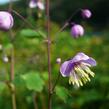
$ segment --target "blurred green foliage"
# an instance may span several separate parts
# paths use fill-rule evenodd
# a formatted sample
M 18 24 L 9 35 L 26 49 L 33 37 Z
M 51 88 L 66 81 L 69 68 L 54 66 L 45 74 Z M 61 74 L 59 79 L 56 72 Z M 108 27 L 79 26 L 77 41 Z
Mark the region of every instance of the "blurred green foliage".
M 94 33 L 90 35 L 88 33 L 84 36 L 78 39 L 73 39 L 68 30 L 57 34 L 56 33 L 58 26 L 55 24 L 51 24 L 54 25 L 53 30 L 51 31 L 52 35 L 52 40 L 54 40 L 54 44 L 53 42 L 51 52 L 52 58 L 52 75 L 53 82 L 55 81 L 58 75 L 59 71 L 59 65 L 56 64 L 56 58 L 61 57 L 63 62 L 64 61 L 72 57 L 78 52 L 84 52 L 90 56 L 95 58 L 98 64 L 93 70 L 94 71 L 96 75 L 95 76 L 90 83 L 88 83 L 84 86 L 78 89 L 73 86 L 68 84 L 68 78 L 65 78 L 61 77 L 59 81 L 55 91 L 56 91 L 53 96 L 53 109 L 67 109 L 65 108 L 74 109 L 83 109 L 83 108 L 87 109 L 91 107 L 91 108 L 98 109 L 105 109 L 109 107 L 108 103 L 109 97 L 109 88 L 108 86 L 109 82 L 108 71 L 109 73 L 108 66 L 109 65 L 108 50 L 109 46 L 108 41 L 109 41 L 108 34 L 104 33 L 97 35 Z M 15 55 L 15 79 L 12 84 L 15 84 L 16 88 L 17 101 L 18 109 L 29 109 L 34 106 L 33 105 L 33 94 L 36 93 L 37 97 L 37 103 L 39 108 L 43 109 L 47 109 L 47 91 L 48 87 L 47 83 L 48 79 L 47 72 L 47 62 L 46 47 L 46 43 L 42 40 L 44 39 L 40 40 L 39 39 L 38 37 L 22 37 L 26 35 L 17 33 L 15 39 L 16 39 L 13 44 L 13 46 L 11 45 L 9 40 L 8 33 L 2 32 L 1 31 L 1 36 L 0 41 L 3 46 L 5 51 L 4 52 L 9 58 L 10 56 L 10 48 L 13 47 L 14 45 Z M 4 77 L 10 74 L 10 61 L 7 63 L 3 63 L 2 59 L 0 62 L 1 69 L 0 67 L 0 75 L 1 80 L 0 87 L 0 108 L 9 109 L 11 109 L 11 103 L 10 92 L 8 88 L 3 83 L 3 81 L 9 80 L 9 76 L 8 78 Z M 5 102 L 8 102 L 7 106 L 5 106 Z M 54 26 L 55 27 L 57 27 L 55 30 Z M 1 53 L 2 55 L 2 50 Z
M 48 97 L 48 83 L 47 64 L 46 38 L 46 33 L 44 29 L 45 27 L 45 20 L 42 12 L 42 18 L 38 19 L 38 17 L 35 10 L 30 10 L 26 8 L 27 4 L 22 0 L 22 4 L 19 6 L 23 8 L 18 8 L 19 5 L 14 5 L 14 8 L 21 14 L 33 25 L 36 30 L 31 29 L 28 25 L 15 15 L 14 14 L 15 21 L 15 25 L 13 31 L 14 36 L 13 40 L 10 39 L 9 32 L 0 32 L 0 44 L 2 44 L 3 48 L 0 52 L 0 109 L 12 109 L 11 100 L 11 92 L 9 88 L 5 83 L 10 80 L 10 65 L 11 49 L 14 48 L 15 60 L 15 77 L 12 83 L 16 88 L 16 95 L 17 109 L 30 109 L 34 108 L 34 96 L 38 109 L 47 109 Z M 63 62 L 68 59 L 73 57 L 77 52 L 83 52 L 96 59 L 97 63 L 97 67 L 91 69 L 96 73 L 95 78 L 92 78 L 91 82 L 86 84 L 82 87 L 78 88 L 68 84 L 68 78 L 61 77 L 55 89 L 53 96 L 52 95 L 53 101 L 53 109 L 93 109 L 109 109 L 109 86 L 108 88 L 109 80 L 109 45 L 108 28 L 104 31 L 98 33 L 94 31 L 94 27 L 90 27 L 84 20 L 83 24 L 86 32 L 84 36 L 78 39 L 73 39 L 70 33 L 70 29 L 67 29 L 62 32 L 58 32 L 60 25 L 54 22 L 51 22 L 51 38 L 53 42 L 52 44 L 51 53 L 52 73 L 52 77 L 53 85 L 59 73 L 59 66 L 56 62 L 56 60 L 59 56 Z M 69 6 L 72 7 L 72 4 L 65 6 L 68 2 L 67 0 L 63 0 L 63 2 L 60 0 L 60 2 L 64 4 L 62 10 L 67 11 L 60 14 L 60 12 L 56 13 L 62 18 L 60 20 L 56 14 L 52 15 L 53 19 L 58 19 L 58 23 L 62 19 L 64 20 L 68 15 L 64 14 L 69 12 Z M 89 6 L 93 6 L 93 3 L 90 4 L 88 0 L 85 5 L 82 1 L 77 3 L 76 0 L 73 8 L 75 9 L 79 7 Z M 9 62 L 7 64 L 2 60 L 5 55 L 9 58 Z M 58 3 L 53 1 L 53 5 L 51 11 Z M 3 8 L 7 9 L 7 6 Z

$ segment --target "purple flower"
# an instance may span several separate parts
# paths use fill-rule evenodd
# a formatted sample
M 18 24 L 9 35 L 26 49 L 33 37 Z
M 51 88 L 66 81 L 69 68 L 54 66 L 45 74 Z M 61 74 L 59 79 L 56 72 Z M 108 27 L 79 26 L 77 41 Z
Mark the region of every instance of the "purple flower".
M 76 87 L 83 86 L 86 82 L 90 81 L 90 77 L 89 76 L 95 77 L 93 76 L 95 75 L 90 69 L 90 67 L 95 66 L 96 66 L 96 62 L 93 58 L 89 57 L 83 53 L 78 53 L 75 57 L 70 60 L 66 61 L 61 65 L 60 70 L 61 73 L 63 77 L 69 77 L 69 84 L 72 84 L 78 86 Z
M 12 15 L 8 12 L 4 11 L 0 11 L 0 29 L 3 30 L 8 30 L 12 28 L 14 22 L 13 19 Z
M 82 14 L 83 18 L 90 18 L 92 15 L 91 11 L 87 9 L 83 9 L 85 10 L 82 10 Z
M 30 8 L 34 8 L 38 7 L 40 10 L 44 10 L 45 8 L 43 2 L 40 1 L 42 0 L 30 0 L 29 5 Z
M 84 35 L 84 29 L 81 25 L 77 24 L 74 24 L 72 28 L 71 29 L 71 35 L 75 38 L 77 38 Z

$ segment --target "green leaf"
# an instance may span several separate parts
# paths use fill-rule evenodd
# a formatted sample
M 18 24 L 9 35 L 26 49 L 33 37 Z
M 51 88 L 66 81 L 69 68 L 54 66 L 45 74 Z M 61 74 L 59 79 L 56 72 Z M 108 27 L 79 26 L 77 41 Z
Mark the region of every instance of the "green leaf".
M 24 81 L 23 81 L 21 76 L 16 76 L 13 81 L 13 83 L 14 83 L 16 87 L 19 87 L 23 86 L 24 88 Z
M 38 73 L 34 72 L 33 72 L 26 74 L 22 75 L 22 77 L 26 84 L 26 87 L 30 90 L 35 90 L 33 91 L 41 92 L 43 90 L 44 82 Z
M 24 29 L 22 30 L 21 31 L 21 35 L 28 37 L 32 38 L 31 37 L 39 36 L 39 35 L 36 31 L 29 29 Z
M 48 81 L 48 72 L 43 72 L 42 75 L 43 80 L 44 78 L 44 81 Z
M 37 31 L 30 29 L 23 29 L 23 31 L 22 29 L 20 33 L 23 37 L 24 36 L 28 38 L 38 38 L 45 37 L 44 33 L 41 31 Z
M 13 48 L 13 44 L 11 43 L 6 43 L 4 46 L 5 50 L 7 50 Z
M 6 86 L 5 83 L 1 82 L 0 82 L 0 92 L 2 92 Z
M 69 93 L 67 89 L 61 86 L 56 86 L 56 94 L 59 98 L 65 102 L 66 102 L 68 97 Z
M 37 32 L 44 38 L 46 38 L 46 36 L 44 32 L 40 31 Z

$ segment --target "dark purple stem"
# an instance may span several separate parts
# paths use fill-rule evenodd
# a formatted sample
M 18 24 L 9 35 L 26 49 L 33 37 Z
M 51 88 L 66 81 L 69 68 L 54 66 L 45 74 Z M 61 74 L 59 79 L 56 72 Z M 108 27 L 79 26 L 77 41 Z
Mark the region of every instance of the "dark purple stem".
M 20 18 L 32 29 L 34 29 L 33 25 L 28 22 L 30 21 L 27 20 L 21 15 L 16 11 L 14 10 L 11 11 L 18 16 Z
M 47 49 L 48 63 L 48 78 L 49 76 L 48 85 L 48 109 L 52 109 L 52 105 L 51 107 L 52 101 L 51 94 L 52 88 L 51 75 L 51 55 L 50 54 L 51 50 L 50 49 L 51 45 L 50 32 L 50 11 L 49 13 L 50 6 L 49 8 L 50 4 L 49 0 L 46 0 L 46 10 L 47 24 L 47 40 L 48 38 L 47 45 Z

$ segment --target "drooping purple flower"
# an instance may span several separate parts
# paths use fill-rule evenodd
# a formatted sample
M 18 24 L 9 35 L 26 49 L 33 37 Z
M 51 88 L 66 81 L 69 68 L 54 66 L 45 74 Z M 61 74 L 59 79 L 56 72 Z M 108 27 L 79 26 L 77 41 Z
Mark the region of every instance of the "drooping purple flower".
M 81 25 L 77 24 L 74 24 L 71 29 L 71 35 L 75 38 L 77 38 L 84 35 L 84 29 Z
M 4 11 L 0 11 L 0 29 L 3 30 L 8 30 L 12 28 L 14 21 L 12 15 L 8 12 Z
M 91 11 L 87 9 L 83 9 L 82 12 L 83 19 L 84 18 L 90 18 L 92 15 Z
M 90 81 L 90 77 L 89 76 L 95 77 L 93 76 L 95 75 L 90 69 L 90 67 L 95 66 L 96 66 L 96 61 L 92 58 L 88 56 L 81 52 L 79 53 L 75 56 L 75 57 L 70 60 L 66 61 L 61 65 L 60 70 L 61 73 L 63 77 L 69 77 L 69 84 L 72 84 L 78 86 L 76 87 L 83 86 L 86 82 Z
M 40 10 L 44 10 L 45 8 L 43 2 L 40 0 L 30 0 L 29 5 L 30 8 L 34 8 L 38 7 Z

